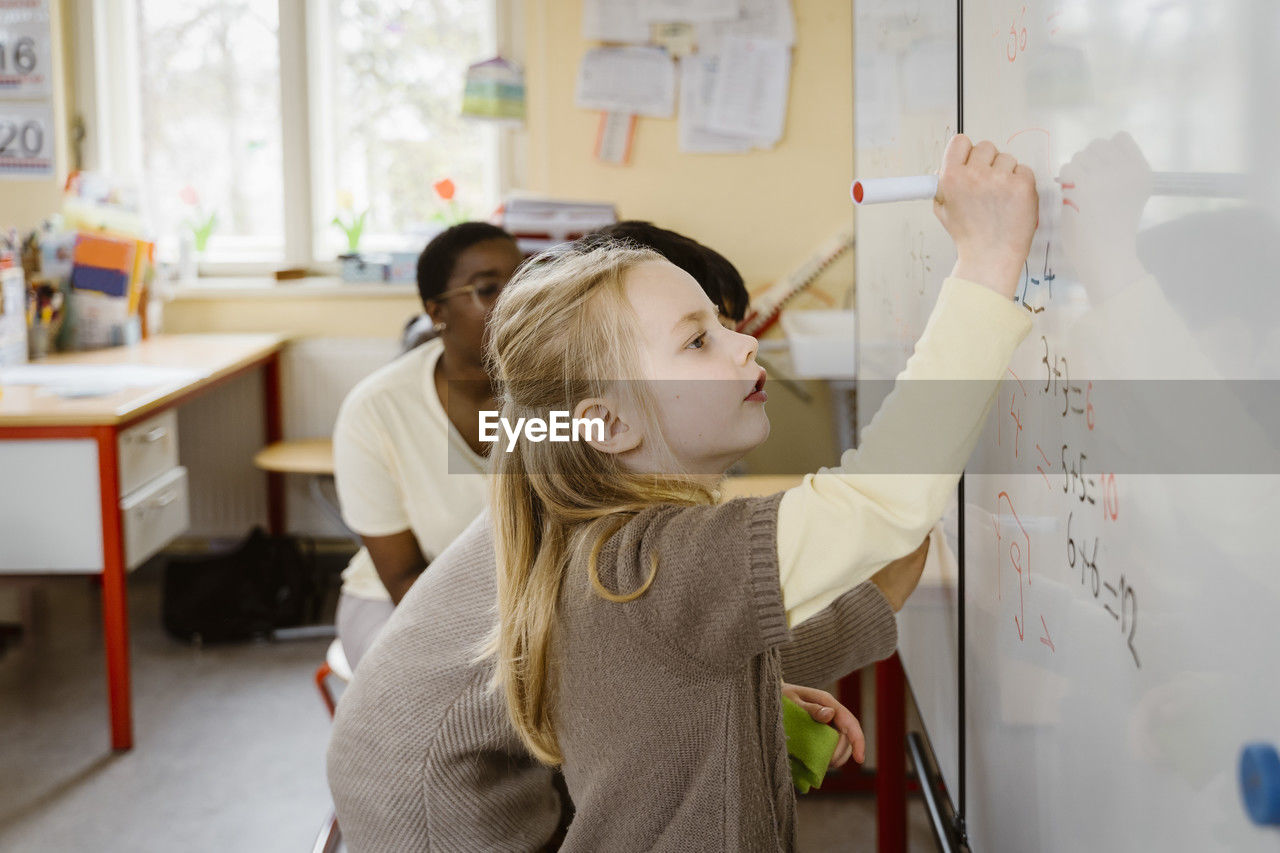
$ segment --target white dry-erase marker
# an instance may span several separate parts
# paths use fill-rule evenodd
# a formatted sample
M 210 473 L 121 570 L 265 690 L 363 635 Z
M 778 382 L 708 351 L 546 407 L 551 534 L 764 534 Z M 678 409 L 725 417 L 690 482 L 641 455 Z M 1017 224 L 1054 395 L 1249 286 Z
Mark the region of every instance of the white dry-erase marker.
M 917 200 L 927 200 L 935 198 L 938 190 L 938 175 L 922 175 L 920 176 L 893 177 L 855 180 L 851 187 L 851 197 L 856 204 L 867 204 Z
M 1151 195 L 1229 198 L 1244 197 L 1247 187 L 1247 175 L 1234 173 L 1170 172 L 1154 172 L 1152 176 Z M 938 175 L 917 176 L 862 179 L 853 182 L 850 193 L 856 205 L 918 200 L 932 200 L 938 195 Z M 1059 185 L 1062 179 L 1054 179 Z

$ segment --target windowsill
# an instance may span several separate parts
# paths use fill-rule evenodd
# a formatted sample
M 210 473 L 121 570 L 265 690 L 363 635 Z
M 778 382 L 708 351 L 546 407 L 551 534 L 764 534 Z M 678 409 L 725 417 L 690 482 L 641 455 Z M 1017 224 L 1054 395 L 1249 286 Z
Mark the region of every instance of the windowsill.
M 311 277 L 295 280 L 277 281 L 272 277 L 202 277 L 190 282 L 174 284 L 164 289 L 165 301 L 224 299 L 255 299 L 278 300 L 323 298 L 346 299 L 375 299 L 417 297 L 418 291 L 414 283 L 346 283 L 336 276 Z

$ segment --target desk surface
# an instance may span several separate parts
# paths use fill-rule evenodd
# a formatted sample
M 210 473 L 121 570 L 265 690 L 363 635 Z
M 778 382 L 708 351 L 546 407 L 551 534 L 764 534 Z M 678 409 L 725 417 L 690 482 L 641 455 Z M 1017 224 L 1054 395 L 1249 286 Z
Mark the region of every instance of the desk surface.
M 60 353 L 18 369 L 29 378 L 48 368 L 52 380 L 47 384 L 0 384 L 0 427 L 114 425 L 129 422 L 270 357 L 282 348 L 287 338 L 272 334 L 248 334 L 240 335 L 159 335 L 132 346 L 73 353 Z M 55 388 L 62 379 L 52 379 L 57 371 L 79 367 L 97 369 L 112 390 L 91 396 L 63 396 Z M 108 374 L 127 372 L 128 368 L 163 369 L 160 375 L 134 382 L 114 379 Z

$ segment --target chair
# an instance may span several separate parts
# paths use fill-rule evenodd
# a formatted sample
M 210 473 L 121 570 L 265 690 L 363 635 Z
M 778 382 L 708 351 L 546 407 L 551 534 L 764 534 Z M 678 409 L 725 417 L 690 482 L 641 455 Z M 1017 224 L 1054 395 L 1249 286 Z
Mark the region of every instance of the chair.
M 334 714 L 336 709 L 336 701 L 329 689 L 327 682 L 329 677 L 334 676 L 344 683 L 350 683 L 352 672 L 347 660 L 340 640 L 334 639 L 328 647 L 325 660 L 317 669 L 314 676 L 316 685 L 331 718 Z
M 274 442 L 261 450 L 254 457 L 255 467 L 270 473 L 307 475 L 309 489 L 318 506 L 353 539 L 358 541 L 358 537 L 344 522 L 334 500 L 323 491 L 322 484 L 327 481 L 332 482 L 334 475 L 334 455 L 331 437 Z
M 309 490 L 317 506 L 347 534 L 358 546 L 359 538 L 343 521 L 335 500 L 326 493 L 323 485 L 326 481 L 332 484 L 334 473 L 334 462 L 332 442 L 330 437 L 274 442 L 255 454 L 254 463 L 257 468 L 270 473 L 303 475 L 307 477 Z M 334 636 L 334 628 L 330 625 L 307 625 L 302 627 L 277 629 L 273 635 L 276 640 L 303 639 Z
M 339 639 L 334 639 L 327 649 L 325 661 L 317 668 L 314 678 L 324 704 L 331 718 L 336 711 L 336 701 L 329 689 L 327 681 L 331 676 L 339 679 L 344 683 L 350 683 L 352 672 Z M 314 843 L 312 853 L 335 853 L 342 838 L 334 810 L 331 810 Z

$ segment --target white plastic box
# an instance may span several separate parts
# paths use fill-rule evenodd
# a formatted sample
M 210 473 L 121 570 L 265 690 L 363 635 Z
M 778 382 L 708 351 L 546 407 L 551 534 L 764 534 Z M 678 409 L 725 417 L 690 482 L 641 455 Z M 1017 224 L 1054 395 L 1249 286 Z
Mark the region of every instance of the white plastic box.
M 855 311 L 824 310 L 804 311 L 784 310 L 781 316 L 781 324 L 788 341 L 794 373 L 798 378 L 850 379 L 856 376 Z
M 18 266 L 0 270 L 0 366 L 22 364 L 28 362 L 28 333 L 26 309 L 26 284 L 22 268 Z

